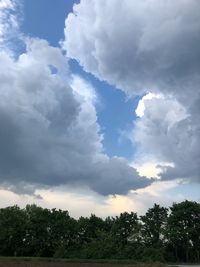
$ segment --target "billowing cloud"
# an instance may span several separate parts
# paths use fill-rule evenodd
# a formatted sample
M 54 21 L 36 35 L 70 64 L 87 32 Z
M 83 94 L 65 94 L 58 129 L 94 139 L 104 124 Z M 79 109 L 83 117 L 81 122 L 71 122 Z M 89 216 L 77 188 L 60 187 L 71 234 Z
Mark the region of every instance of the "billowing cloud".
M 124 159 L 116 158 L 110 158 L 103 152 L 102 137 L 98 123 L 95 106 L 96 96 L 94 88 L 78 76 L 71 76 L 67 71 L 67 62 L 60 49 L 49 46 L 46 41 L 37 39 L 27 39 L 27 50 L 16 59 L 14 59 L 4 51 L 0 55 L 0 145 L 1 149 L 0 158 L 0 181 L 2 186 L 18 193 L 30 193 L 40 186 L 48 187 L 69 184 L 76 186 L 86 186 L 101 194 L 125 194 L 131 189 L 136 189 L 148 185 L 151 181 L 139 176 L 136 170 L 128 165 Z
M 135 111 L 135 112 L 138 117 L 142 117 L 144 116 L 145 108 L 145 102 L 154 98 L 162 98 L 162 96 L 157 94 L 157 95 L 150 92 L 148 93 L 141 98 L 138 103 L 138 105 Z
M 126 91 L 130 94 L 141 92 L 143 90 L 156 90 L 160 89 L 170 91 L 178 90 L 180 93 L 187 88 L 191 81 L 191 77 L 199 81 L 200 55 L 200 18 L 199 16 L 200 4 L 199 0 L 177 0 L 176 2 L 155 0 L 156 1 L 147 0 L 143 1 L 115 0 L 106 1 L 86 0 L 81 0 L 79 4 L 74 6 L 74 12 L 68 15 L 66 22 L 65 34 L 66 38 L 63 44 L 68 56 L 77 60 L 83 67 L 87 71 L 92 73 L 99 78 L 107 81 Z
M 200 146 L 199 142 L 200 136 L 200 126 L 199 124 L 200 118 L 198 113 L 189 113 L 187 109 L 174 99 L 168 98 L 154 98 L 145 101 L 145 111 L 143 116 L 135 122 L 134 130 L 130 136 L 133 138 L 133 142 L 137 142 L 139 144 L 139 148 L 141 155 L 149 156 L 155 160 L 160 161 L 173 163 L 171 166 L 159 164 L 162 171 L 161 176 L 162 179 L 167 179 L 184 178 L 200 182 L 200 166 L 199 162 L 200 156 Z
M 200 181 L 200 142 L 200 85 L 200 18 L 199 14 L 200 6 L 200 0 L 180 0 L 174 1 L 146 0 L 142 1 L 116 0 L 81 0 L 79 4 L 74 6 L 73 13 L 69 14 L 66 20 L 65 35 L 63 47 L 67 52 L 67 56 L 77 60 L 84 70 L 109 83 L 123 90 L 129 95 L 139 94 L 143 97 L 144 93 L 151 92 L 159 97 L 150 99 L 148 95 L 141 100 L 136 111 L 141 118 L 136 119 L 131 139 L 139 145 L 138 154 L 147 157 L 155 162 L 168 162 L 171 166 L 160 166 L 163 172 L 160 178 L 165 179 L 185 178 L 194 181 Z
M 74 6 L 74 11 L 66 18 L 65 38 L 63 45 L 68 57 L 76 59 L 85 70 L 125 91 L 129 95 L 140 94 L 142 98 L 136 111 L 139 116 L 135 123 L 131 138 L 138 146 L 138 154 L 147 157 L 155 163 L 165 162 L 156 168 L 162 170 L 160 177 L 164 180 L 183 178 L 199 182 L 200 164 L 200 111 L 200 72 L 200 51 L 199 47 L 200 35 L 200 19 L 199 14 L 200 4 L 199 0 L 177 0 L 176 3 L 169 1 L 89 0 L 81 0 L 80 4 Z M 79 187 L 88 187 L 92 190 L 104 195 L 115 194 L 125 194 L 132 189 L 142 188 L 149 185 L 152 181 L 140 176 L 134 167 L 131 167 L 125 159 L 117 157 L 111 158 L 106 155 L 102 144 L 103 136 L 97 120 L 95 105 L 98 99 L 93 87 L 81 78 L 69 73 L 67 61 L 59 48 L 52 47 L 44 40 L 24 38 L 27 49 L 24 53 L 14 59 L 4 48 L 0 55 L 0 145 L 1 149 L 0 160 L 0 182 L 2 186 L 18 193 L 33 193 L 38 186 L 49 187 L 68 184 Z M 18 31 L 18 25 L 15 0 L 1 0 L 0 5 L 0 40 L 2 48 L 10 37 Z M 152 92 L 151 96 L 143 94 L 147 92 Z

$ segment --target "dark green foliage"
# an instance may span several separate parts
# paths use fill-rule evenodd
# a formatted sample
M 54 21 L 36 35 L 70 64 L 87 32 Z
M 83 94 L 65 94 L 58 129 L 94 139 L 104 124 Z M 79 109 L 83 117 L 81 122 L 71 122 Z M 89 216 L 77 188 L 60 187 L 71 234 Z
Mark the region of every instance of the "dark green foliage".
M 163 246 L 165 241 L 165 236 L 167 221 L 167 209 L 156 204 L 154 204 L 154 207 L 148 210 L 146 214 L 143 216 L 141 216 L 142 225 L 141 228 L 141 235 L 143 239 L 144 244 L 148 247 L 155 248 L 159 248 Z
M 200 258 L 200 204 L 195 202 L 189 201 L 185 201 L 178 204 L 174 204 L 170 209 L 171 213 L 168 220 L 168 229 L 167 236 L 169 240 L 170 245 L 174 248 L 174 255 L 177 261 L 195 261 L 195 260 L 199 262 Z
M 88 218 L 81 217 L 77 220 L 73 219 L 67 211 L 52 209 L 51 210 L 42 208 L 35 205 L 27 205 L 25 209 L 21 209 L 17 206 L 9 207 L 0 210 L 0 256 L 21 256 L 42 257 L 92 259 L 114 259 L 123 260 L 123 259 L 147 262 L 163 261 L 200 262 L 200 204 L 192 201 L 185 201 L 180 203 L 174 204 L 170 207 L 168 216 L 168 209 L 155 204 L 154 207 L 148 210 L 145 215 L 138 218 L 137 214 L 133 212 L 129 213 L 125 212 L 115 217 L 108 217 L 104 220 L 93 214 Z
M 12 206 L 14 207 L 9 207 L 4 209 L 0 209 L 0 251 L 1 255 L 10 256 L 14 255 L 15 256 L 19 256 L 23 255 L 23 253 L 25 246 L 25 242 L 27 226 L 27 215 L 25 211 L 20 209 L 18 206 Z

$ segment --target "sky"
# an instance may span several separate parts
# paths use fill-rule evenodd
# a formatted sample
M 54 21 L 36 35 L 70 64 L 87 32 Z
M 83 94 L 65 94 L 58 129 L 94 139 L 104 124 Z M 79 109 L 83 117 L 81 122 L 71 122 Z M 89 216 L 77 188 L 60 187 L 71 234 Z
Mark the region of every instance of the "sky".
M 35 203 L 43 207 L 67 209 L 73 217 L 88 216 L 92 213 L 102 217 L 113 216 L 125 211 L 132 211 L 142 214 L 155 203 L 165 206 L 185 200 L 200 201 L 200 50 L 199 46 L 200 34 L 199 0 L 177 0 L 177 2 L 160 0 L 108 0 L 0 0 L 0 182 L 0 208 L 16 204 L 23 208 L 26 204 Z

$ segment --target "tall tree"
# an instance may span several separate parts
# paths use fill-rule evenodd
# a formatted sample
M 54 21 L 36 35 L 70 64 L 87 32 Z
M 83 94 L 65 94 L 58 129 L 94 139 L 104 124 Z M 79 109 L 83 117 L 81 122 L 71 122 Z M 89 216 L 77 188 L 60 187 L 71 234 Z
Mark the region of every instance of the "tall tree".
M 130 236 L 134 233 L 134 229 L 137 227 L 138 223 L 138 219 L 137 214 L 133 212 L 129 213 L 127 212 L 123 212 L 125 213 L 121 213 L 120 216 L 115 216 L 117 217 L 113 218 L 113 222 L 111 230 L 111 232 L 116 243 L 123 246 L 124 245 L 128 243 L 128 240 Z
M 26 249 L 25 253 L 28 255 L 35 256 L 51 256 L 50 249 L 51 251 L 51 247 L 50 226 L 50 217 L 51 213 L 49 209 L 44 209 L 35 205 L 27 205 L 26 207 L 26 211 L 28 223 L 27 231 L 26 236 Z
M 3 209 L 0 209 L 0 251 L 1 255 L 14 256 L 22 256 L 25 245 L 26 232 L 27 222 L 27 218 L 25 210 L 20 209 L 17 205 L 12 207 L 8 207 Z
M 69 254 L 74 247 L 77 243 L 77 222 L 75 219 L 71 218 L 68 212 L 69 211 L 66 211 L 53 209 L 51 210 L 49 228 L 49 233 L 51 241 L 51 246 L 52 254 L 56 257 L 63 257 Z
M 186 201 L 176 204 L 175 202 L 170 209 L 171 211 L 168 222 L 168 235 L 169 241 L 174 249 L 175 250 L 175 254 L 177 261 L 180 260 L 189 261 L 189 256 L 190 251 L 195 251 L 199 261 L 200 238 L 200 205 L 194 201 Z
M 168 216 L 167 212 L 168 212 L 167 208 L 162 207 L 156 204 L 154 204 L 153 208 L 148 209 L 148 210 L 145 215 L 140 217 L 141 219 L 142 224 L 141 231 L 142 239 L 145 245 L 151 247 L 155 248 L 159 248 L 164 245 L 163 244 L 165 237 L 165 231 L 167 223 L 167 216 Z

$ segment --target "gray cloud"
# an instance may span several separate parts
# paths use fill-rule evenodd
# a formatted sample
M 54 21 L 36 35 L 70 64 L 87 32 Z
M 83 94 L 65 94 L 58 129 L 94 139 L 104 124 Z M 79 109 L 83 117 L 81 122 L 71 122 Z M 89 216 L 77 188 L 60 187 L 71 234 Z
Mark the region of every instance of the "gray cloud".
M 138 175 L 137 171 L 132 168 L 133 167 L 128 166 L 126 160 L 120 158 L 114 157 L 115 158 L 111 158 L 105 162 L 104 163 L 100 162 L 96 165 L 95 172 L 95 177 L 98 177 L 98 179 L 95 179 L 94 183 L 91 187 L 96 191 L 100 190 L 104 195 L 111 194 L 126 194 L 127 192 L 127 188 L 132 188 L 133 180 L 133 176 L 134 178 L 134 189 L 142 188 L 147 186 L 147 184 L 151 184 L 152 180 L 146 181 L 148 180 L 143 177 L 138 177 Z
M 200 153 L 200 122 L 200 45 L 200 18 L 199 14 L 200 6 L 200 0 L 155 1 L 119 0 L 81 0 L 79 4 L 74 6 L 74 11 L 66 18 L 65 37 L 63 45 L 68 57 L 76 59 L 85 70 L 125 91 L 129 95 L 142 94 L 148 91 L 164 95 L 164 99 L 155 99 L 147 101 L 145 115 L 136 121 L 132 135 L 133 141 L 139 143 L 139 151 L 156 159 L 175 163 L 173 167 L 163 168 L 162 179 L 184 178 L 192 180 L 200 180 Z M 180 117 L 182 112 L 188 115 Z
M 135 0 L 131 1 L 127 0 L 95 1 L 81 0 L 80 4 L 74 6 L 74 13 L 70 14 L 66 20 L 66 26 L 65 31 L 66 39 L 63 44 L 69 57 L 77 59 L 86 71 L 90 72 L 99 78 L 117 86 L 130 94 L 139 93 L 143 90 L 156 90 L 160 89 L 174 92 L 174 90 L 182 92 L 184 87 L 187 89 L 189 83 L 191 83 L 191 78 L 199 81 L 200 55 L 200 19 L 199 14 L 200 6 L 200 2 L 196 0 L 185 1 L 179 0 L 175 2 L 158 0 L 154 1 L 139 1 Z
M 139 176 L 135 169 L 130 167 L 126 161 L 118 158 L 110 158 L 103 153 L 102 138 L 97 120 L 95 105 L 95 90 L 81 78 L 64 73 L 64 69 L 67 69 L 67 63 L 59 48 L 50 47 L 46 41 L 37 39 L 28 39 L 27 44 L 27 51 L 16 60 L 12 58 L 5 52 L 0 53 L 0 146 L 1 150 L 0 157 L 0 181 L 2 186 L 18 193 L 30 193 L 40 186 L 46 187 L 67 184 L 78 186 L 87 186 L 101 194 L 124 194 L 130 190 L 148 185 L 152 181 Z
M 161 99 L 158 98 L 145 101 L 145 109 L 144 116 L 136 121 L 133 133 L 132 134 L 133 142 L 139 143 L 139 147 L 140 153 L 147 155 L 162 162 L 169 162 L 174 164 L 174 167 L 166 166 L 158 166 L 162 169 L 161 178 L 165 180 L 171 179 L 182 178 L 192 181 L 200 181 L 200 146 L 199 142 L 200 138 L 200 124 L 199 126 L 200 117 L 197 111 L 189 113 L 187 109 L 174 99 L 164 98 Z

